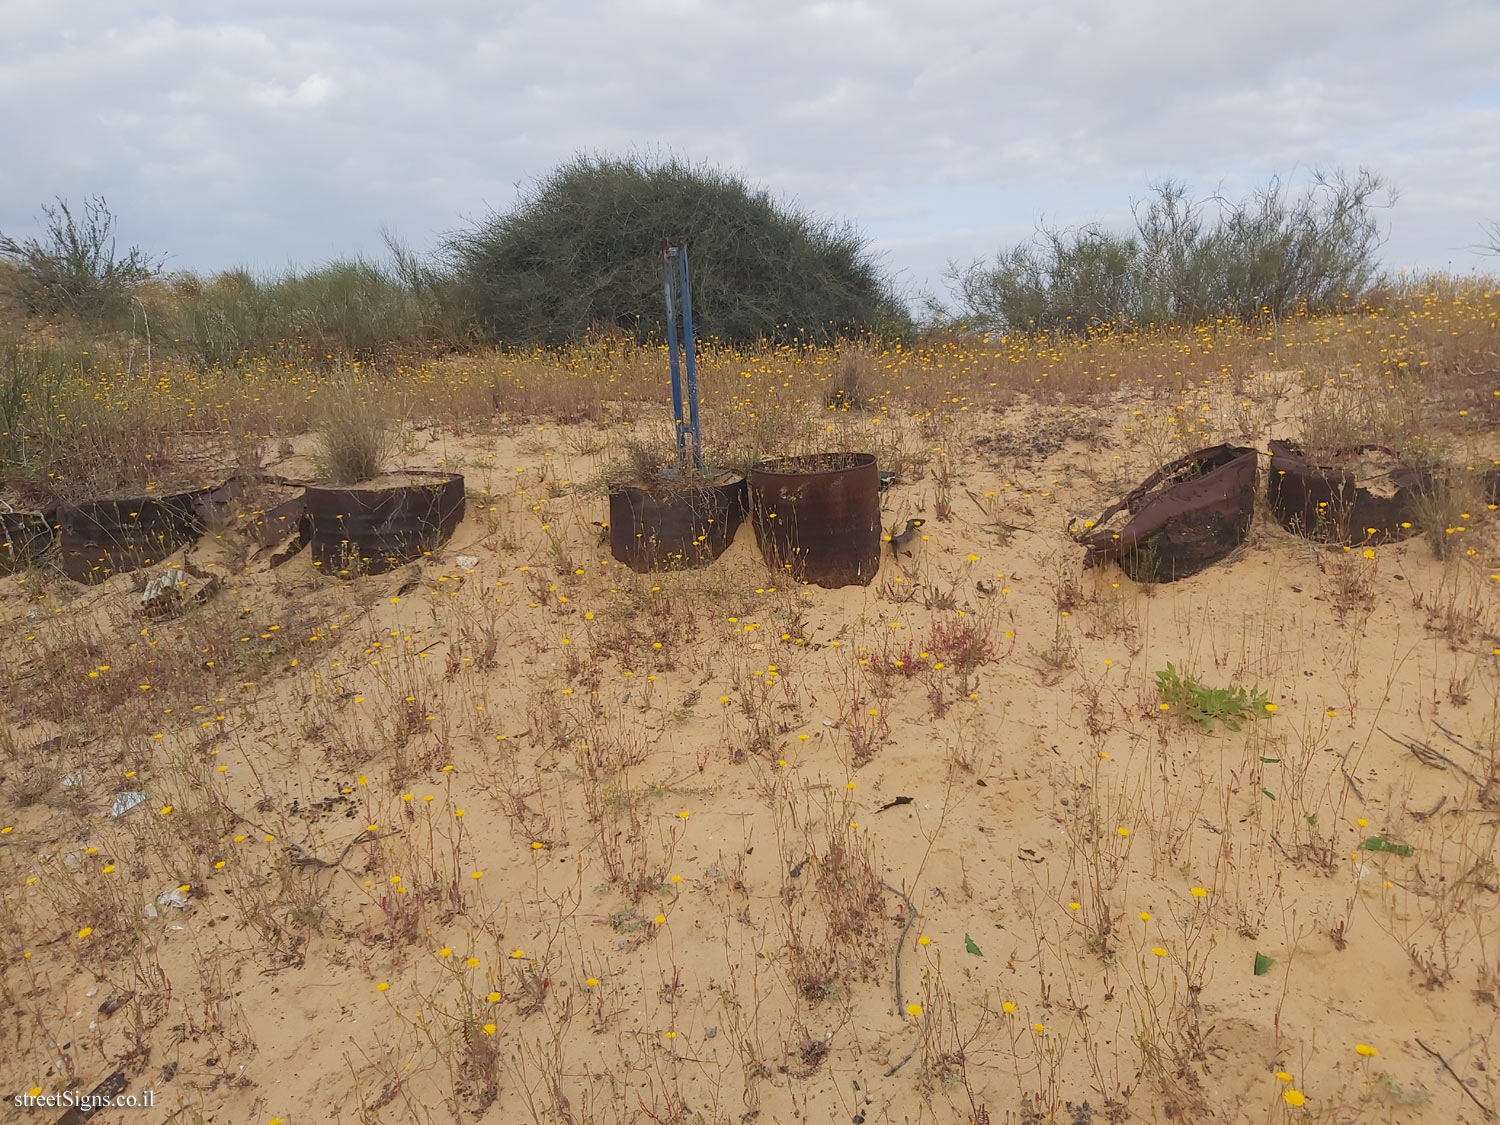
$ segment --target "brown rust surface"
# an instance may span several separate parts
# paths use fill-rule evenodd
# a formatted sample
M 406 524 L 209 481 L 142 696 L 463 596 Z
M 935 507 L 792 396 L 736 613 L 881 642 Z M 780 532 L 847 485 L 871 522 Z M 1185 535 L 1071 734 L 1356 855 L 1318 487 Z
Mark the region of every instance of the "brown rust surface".
M 1391 542 L 1417 534 L 1417 507 L 1422 491 L 1433 487 L 1433 474 L 1401 463 L 1392 451 L 1371 444 L 1352 451 L 1346 466 L 1310 463 L 1296 442 L 1277 440 L 1270 443 L 1271 461 L 1267 485 L 1267 501 L 1277 520 L 1290 531 L 1316 541 L 1349 544 Z

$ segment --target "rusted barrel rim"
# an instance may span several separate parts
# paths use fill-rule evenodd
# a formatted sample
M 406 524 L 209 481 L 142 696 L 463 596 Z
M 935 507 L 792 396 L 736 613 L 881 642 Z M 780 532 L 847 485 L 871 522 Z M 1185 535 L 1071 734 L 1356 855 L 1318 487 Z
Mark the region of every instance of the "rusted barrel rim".
M 770 477 L 794 477 L 827 476 L 843 473 L 874 465 L 877 459 L 873 453 L 820 453 L 763 459 L 755 463 L 751 470 L 752 474 Z M 848 458 L 844 464 L 819 466 L 819 462 L 836 458 Z
M 281 484 L 293 487 L 302 487 L 309 491 L 324 494 L 340 494 L 373 495 L 389 491 L 398 491 L 410 488 L 425 488 L 465 479 L 462 473 L 445 470 L 411 469 L 396 469 L 381 476 L 415 478 L 404 483 L 381 483 L 380 478 L 347 485 L 336 485 L 325 482 L 303 482 L 277 478 L 267 478 L 267 483 Z

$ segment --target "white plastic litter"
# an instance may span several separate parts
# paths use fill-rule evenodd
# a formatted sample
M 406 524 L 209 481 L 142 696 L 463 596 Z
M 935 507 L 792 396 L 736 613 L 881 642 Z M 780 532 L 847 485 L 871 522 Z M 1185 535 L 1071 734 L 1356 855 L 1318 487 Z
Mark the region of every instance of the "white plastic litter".
M 478 557 L 470 555 L 458 555 L 455 560 L 458 566 L 466 570 L 471 570 L 477 567 L 479 561 Z
M 148 581 L 141 599 L 144 608 L 157 608 L 173 604 L 180 596 L 180 587 L 185 583 L 186 575 L 182 569 L 175 567 L 169 567 L 160 575 Z
M 125 791 L 117 794 L 109 814 L 113 819 L 125 814 L 146 800 L 146 793 L 138 791 Z
M 157 896 L 156 904 L 162 907 L 185 908 L 190 898 L 188 892 L 183 891 L 180 885 L 175 885 L 166 889 Z

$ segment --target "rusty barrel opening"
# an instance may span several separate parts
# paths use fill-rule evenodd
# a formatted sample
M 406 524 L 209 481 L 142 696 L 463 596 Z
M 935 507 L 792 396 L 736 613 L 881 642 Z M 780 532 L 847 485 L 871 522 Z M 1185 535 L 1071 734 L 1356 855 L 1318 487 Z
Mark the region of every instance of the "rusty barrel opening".
M 1114 559 L 1133 580 L 1144 582 L 1170 582 L 1189 576 L 1226 557 L 1246 540 L 1253 515 L 1258 463 L 1254 449 L 1223 444 L 1198 450 L 1159 469 L 1099 517 L 1094 530 L 1080 540 L 1086 546 L 1085 568 Z M 1130 515 L 1127 523 L 1116 531 L 1105 525 L 1123 509 Z
M 128 572 L 159 562 L 180 547 L 197 539 L 204 531 L 204 506 L 220 486 L 212 486 L 170 495 L 91 500 L 61 505 L 57 511 L 57 526 L 63 571 L 73 580 L 89 584 L 100 583 L 114 574 Z
M 881 541 L 879 478 L 875 455 L 868 453 L 825 453 L 763 460 L 752 468 L 749 480 L 751 517 L 760 551 L 775 574 L 830 588 L 870 584 L 879 568 Z
M 378 574 L 425 555 L 448 539 L 462 520 L 465 509 L 464 479 L 459 473 L 406 471 L 364 484 L 345 487 L 308 485 L 302 497 L 303 515 L 314 564 L 325 573 L 347 578 L 363 574 Z
M 9 575 L 24 569 L 38 561 L 53 545 L 55 520 L 45 512 L 0 511 L 0 575 Z
M 609 539 L 613 557 L 638 572 L 703 566 L 718 558 L 731 543 L 743 517 L 746 504 L 746 480 L 738 474 L 726 472 L 700 484 L 664 480 L 659 484 L 618 486 L 609 493 Z
M 1418 534 L 1418 511 L 1423 493 L 1434 489 L 1433 473 L 1401 462 L 1395 451 L 1373 444 L 1359 446 L 1338 457 L 1317 463 L 1310 460 L 1296 441 L 1275 440 L 1270 443 L 1271 460 L 1267 484 L 1267 502 L 1276 519 L 1290 531 L 1316 541 L 1349 544 L 1392 542 Z

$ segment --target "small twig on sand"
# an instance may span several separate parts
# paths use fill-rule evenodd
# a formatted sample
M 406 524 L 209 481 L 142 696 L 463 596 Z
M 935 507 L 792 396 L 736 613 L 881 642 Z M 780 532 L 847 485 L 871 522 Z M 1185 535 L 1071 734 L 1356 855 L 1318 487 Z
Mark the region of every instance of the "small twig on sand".
M 1492 1109 L 1479 1100 L 1443 1055 L 1429 1047 L 1419 1038 L 1414 1038 L 1417 1045 L 1432 1057 L 1437 1059 L 1458 1084 L 1463 1093 L 1479 1107 L 1487 1120 L 1493 1120 L 1495 1116 Z
M 907 917 L 896 945 L 894 959 L 894 992 L 897 1016 L 904 1014 L 902 982 L 902 960 L 905 940 L 918 915 L 910 897 L 903 891 L 899 890 L 882 880 L 882 885 L 886 890 L 902 899 L 907 907 Z
M 1460 774 L 1476 785 L 1482 787 L 1483 782 L 1470 771 L 1457 763 L 1445 754 L 1426 744 L 1410 739 L 1399 738 L 1382 729 L 1381 732 L 1394 742 L 1406 748 L 1425 765 L 1435 768 L 1446 766 Z
M 1410 810 L 1410 815 L 1415 819 L 1419 821 L 1424 821 L 1429 819 L 1442 809 L 1448 799 L 1447 795 L 1443 795 L 1439 799 L 1430 809 L 1425 811 L 1417 810 Z
M 881 885 L 888 891 L 900 897 L 907 907 L 907 917 L 897 941 L 894 959 L 894 973 L 893 982 L 897 1016 L 903 1016 L 905 1012 L 902 985 L 902 960 L 905 941 L 918 915 L 912 900 L 904 891 L 899 890 L 883 880 Z M 917 1037 L 909 1051 L 884 1072 L 885 1077 L 891 1077 L 914 1056 L 922 1040 L 920 1028 Z
M 1351 746 L 1350 750 L 1346 752 L 1341 760 L 1340 767 L 1341 774 L 1351 790 L 1362 805 L 1366 803 L 1361 791 L 1346 767 L 1347 758 L 1354 748 Z
M 1460 740 L 1457 735 L 1441 723 L 1434 722 L 1435 726 L 1449 741 L 1472 754 L 1481 760 L 1486 762 L 1490 761 L 1490 757 Z

